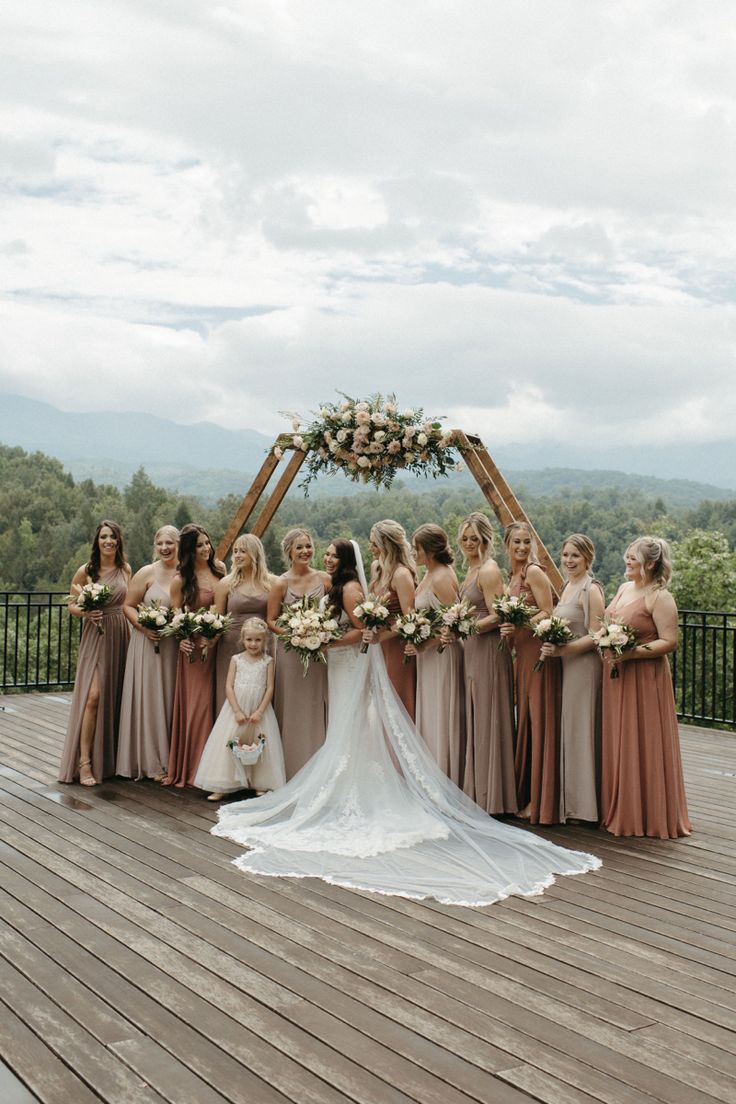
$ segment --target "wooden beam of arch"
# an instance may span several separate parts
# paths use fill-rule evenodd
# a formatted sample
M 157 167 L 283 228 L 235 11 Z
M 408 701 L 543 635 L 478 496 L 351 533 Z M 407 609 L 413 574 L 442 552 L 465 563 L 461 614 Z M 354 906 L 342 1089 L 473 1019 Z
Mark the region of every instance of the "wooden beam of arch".
M 529 525 L 538 545 L 540 562 L 545 569 L 553 590 L 557 596 L 562 592 L 563 580 L 559 570 L 511 488 L 491 458 L 480 438 L 460 430 L 452 430 L 451 441 L 458 449 L 502 527 L 514 521 L 522 521 Z M 240 532 L 244 530 L 249 519 L 280 462 L 274 451 L 278 446 L 284 454 L 289 450 L 293 453 L 251 530 L 256 536 L 263 536 L 307 456 L 306 452 L 294 448 L 291 436 L 285 433 L 277 439 L 262 465 L 233 520 L 217 548 L 217 558 L 224 560 Z

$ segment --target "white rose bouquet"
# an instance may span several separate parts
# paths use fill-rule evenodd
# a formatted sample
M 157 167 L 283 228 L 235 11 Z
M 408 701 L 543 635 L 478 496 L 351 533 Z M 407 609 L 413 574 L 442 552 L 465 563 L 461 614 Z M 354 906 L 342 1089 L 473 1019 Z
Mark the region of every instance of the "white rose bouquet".
M 193 640 L 200 632 L 200 621 L 198 612 L 174 608 L 171 612 L 169 624 L 161 630 L 161 637 L 173 637 L 178 640 Z M 188 657 L 189 664 L 197 659 L 193 650 Z
M 137 607 L 139 625 L 150 630 L 157 632 L 161 636 L 163 631 L 169 623 L 173 615 L 171 609 L 163 605 L 161 599 L 153 599 L 150 604 L 140 603 Z M 160 640 L 155 640 L 154 649 L 156 654 L 160 654 Z
M 338 621 L 334 616 L 331 607 L 323 607 L 315 600 L 305 595 L 294 603 L 290 604 L 276 621 L 285 650 L 297 652 L 302 663 L 305 677 L 312 661 L 326 663 L 326 657 L 322 648 L 342 635 Z
M 196 612 L 199 623 L 198 635 L 208 642 L 201 647 L 201 662 L 207 661 L 209 642 L 218 640 L 233 624 L 233 617 L 229 614 L 222 614 L 211 608 L 203 607 Z
M 529 604 L 520 596 L 512 596 L 505 593 L 495 597 L 493 601 L 493 608 L 502 624 L 511 624 L 517 627 L 528 626 L 533 615 L 538 612 L 538 608 Z M 507 645 L 502 636 L 498 646 L 499 651 Z
M 473 615 L 477 607 L 470 604 L 467 599 L 463 599 L 453 604 L 440 606 L 435 615 L 437 626 L 446 627 L 462 640 L 466 639 L 477 632 L 477 623 Z M 442 653 L 445 649 L 445 643 L 440 643 L 437 653 Z
M 569 626 L 569 619 L 552 615 L 536 622 L 532 628 L 534 635 L 543 643 L 550 643 L 554 645 L 566 644 L 572 637 L 572 632 Z M 541 670 L 546 657 L 542 655 L 534 664 L 533 671 L 537 672 Z
M 68 601 L 79 609 L 86 612 L 100 609 L 110 601 L 111 591 L 107 585 L 96 582 L 90 582 L 80 587 L 75 585 L 75 593 L 68 595 Z M 95 621 L 95 626 L 99 635 L 104 635 L 104 626 L 100 623 Z
M 425 642 L 433 635 L 435 622 L 434 611 L 427 609 L 414 609 L 397 617 L 393 624 L 398 634 L 406 643 L 416 646 Z M 403 664 L 408 663 L 411 657 L 405 653 L 403 657 Z
M 368 598 L 354 608 L 353 613 L 362 623 L 366 629 L 378 630 L 386 626 L 390 618 L 390 612 L 386 604 L 384 595 L 373 598 Z M 360 649 L 361 654 L 367 654 L 370 645 L 364 641 Z
M 614 659 L 636 646 L 638 642 L 638 636 L 636 630 L 627 624 L 613 619 L 609 616 L 604 616 L 601 620 L 601 629 L 590 633 L 602 658 L 609 649 L 614 658 L 610 670 L 611 679 L 619 677 L 619 671 Z

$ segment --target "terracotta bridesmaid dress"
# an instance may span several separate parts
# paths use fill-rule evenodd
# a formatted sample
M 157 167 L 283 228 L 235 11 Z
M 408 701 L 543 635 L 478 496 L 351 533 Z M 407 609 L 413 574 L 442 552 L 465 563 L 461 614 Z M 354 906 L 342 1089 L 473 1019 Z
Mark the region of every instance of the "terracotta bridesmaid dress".
M 416 709 L 416 687 L 417 681 L 416 660 L 413 656 L 404 664 L 404 653 L 405 641 L 396 634 L 380 642 L 389 678 L 393 686 L 412 720 L 415 721 Z M 401 604 L 398 596 L 394 590 L 389 589 L 385 602 L 392 620 L 402 613 Z
M 200 650 L 196 650 L 194 662 L 190 662 L 188 655 L 180 650 L 178 654 L 177 674 L 173 710 L 171 741 L 166 784 L 177 787 L 192 786 L 203 750 L 214 723 L 214 685 L 216 648 L 210 643 L 206 660 L 202 663 Z M 214 602 L 214 591 L 209 588 L 200 588 L 191 608 L 209 607 Z
M 666 655 L 647 659 L 634 659 L 620 663 L 618 679 L 611 679 L 606 667 L 603 676 L 603 722 L 602 825 L 616 836 L 648 836 L 664 839 L 686 836 L 691 830 L 684 784 L 675 703 L 669 664 Z M 652 615 L 646 608 L 645 595 L 625 604 L 613 601 L 607 611 L 637 630 L 639 643 L 645 644 L 659 638 Z

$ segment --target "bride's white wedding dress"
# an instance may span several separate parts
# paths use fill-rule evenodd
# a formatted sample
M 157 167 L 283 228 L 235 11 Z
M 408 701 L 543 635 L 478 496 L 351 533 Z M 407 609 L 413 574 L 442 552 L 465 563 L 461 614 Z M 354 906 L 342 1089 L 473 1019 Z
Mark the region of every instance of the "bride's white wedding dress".
M 562 848 L 528 832 L 491 819 L 438 769 L 388 679 L 380 647 L 372 646 L 364 656 L 357 645 L 332 648 L 328 651 L 329 721 L 325 744 L 285 786 L 264 796 L 221 807 L 213 833 L 252 848 L 234 862 L 243 870 L 269 876 L 318 877 L 333 884 L 413 898 L 432 897 L 445 904 L 484 906 L 513 894 L 539 894 L 554 881 L 555 874 L 580 874 L 600 867 L 600 860 L 591 855 Z

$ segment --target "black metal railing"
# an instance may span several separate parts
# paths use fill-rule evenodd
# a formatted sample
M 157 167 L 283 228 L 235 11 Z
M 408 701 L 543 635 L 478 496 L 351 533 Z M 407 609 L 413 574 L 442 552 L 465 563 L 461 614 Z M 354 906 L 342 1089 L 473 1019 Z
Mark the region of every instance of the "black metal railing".
M 0 643 L 2 647 L 0 692 L 68 690 L 73 687 L 82 623 L 68 615 L 64 592 L 0 592 Z M 671 658 L 678 717 L 687 722 L 736 728 L 736 613 L 680 610 L 680 648 Z

